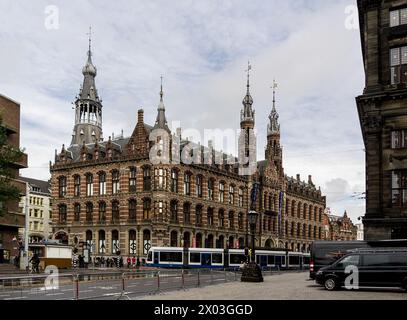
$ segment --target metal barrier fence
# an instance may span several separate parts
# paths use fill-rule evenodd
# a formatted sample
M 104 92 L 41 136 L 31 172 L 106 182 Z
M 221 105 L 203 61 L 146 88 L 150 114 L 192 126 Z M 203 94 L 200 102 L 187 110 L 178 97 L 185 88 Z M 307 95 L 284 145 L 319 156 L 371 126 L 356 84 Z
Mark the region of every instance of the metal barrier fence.
M 112 299 L 130 299 L 130 297 L 138 297 L 172 291 L 205 286 L 222 283 L 240 280 L 240 275 L 238 271 L 234 270 L 192 269 L 172 270 L 162 270 L 142 271 L 122 271 L 98 273 L 79 273 L 35 275 L 0 278 L 0 300 L 51 300 Z

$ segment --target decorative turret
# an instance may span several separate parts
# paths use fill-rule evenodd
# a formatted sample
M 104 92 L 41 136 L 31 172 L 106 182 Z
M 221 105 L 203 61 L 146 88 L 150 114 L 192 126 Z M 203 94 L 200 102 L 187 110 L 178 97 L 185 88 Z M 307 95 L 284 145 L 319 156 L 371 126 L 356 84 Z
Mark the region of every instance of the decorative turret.
M 91 40 L 91 30 L 90 28 L 89 37 L 89 46 L 86 63 L 82 70 L 82 73 L 84 77 L 83 85 L 81 86 L 79 94 L 76 98 L 75 105 L 75 124 L 72 136 L 71 146 L 92 143 L 103 140 L 102 133 L 102 101 L 99 97 L 95 84 L 95 79 L 97 72 L 97 70 L 92 61 Z
M 248 62 L 247 77 L 247 91 L 245 96 L 242 102 L 243 106 L 243 108 L 241 111 L 241 129 L 253 129 L 255 124 L 255 110 L 254 112 L 252 108 L 253 102 L 253 98 L 251 97 L 250 90 L 250 73 L 251 67 L 250 62 Z
M 279 115 L 276 110 L 275 102 L 275 89 L 277 88 L 277 84 L 274 79 L 273 82 L 273 87 L 272 85 L 273 91 L 273 101 L 272 110 L 269 116 L 269 122 L 267 126 L 267 136 L 269 136 L 275 134 L 280 134 L 280 125 L 278 121 L 279 117 Z
M 165 107 L 163 101 L 163 94 L 164 96 L 163 90 L 163 86 L 162 81 L 163 77 L 161 75 L 161 84 L 160 97 L 160 101 L 157 110 L 158 112 L 154 127 L 153 129 L 163 129 L 170 133 L 170 131 L 168 127 L 166 118 L 165 113 Z

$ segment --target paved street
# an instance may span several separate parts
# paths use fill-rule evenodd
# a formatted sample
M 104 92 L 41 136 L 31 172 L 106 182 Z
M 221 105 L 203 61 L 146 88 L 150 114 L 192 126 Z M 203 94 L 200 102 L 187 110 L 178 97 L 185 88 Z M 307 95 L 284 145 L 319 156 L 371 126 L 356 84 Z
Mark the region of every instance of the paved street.
M 316 285 L 314 281 L 308 280 L 308 271 L 301 273 L 284 273 L 279 275 L 265 276 L 265 283 L 250 283 L 232 282 L 203 288 L 191 289 L 152 296 L 148 297 L 144 297 L 144 299 L 177 300 L 182 300 L 186 299 L 191 300 L 407 300 L 407 293 L 397 289 L 369 289 L 354 291 L 342 290 L 333 292 L 329 292 L 320 286 Z

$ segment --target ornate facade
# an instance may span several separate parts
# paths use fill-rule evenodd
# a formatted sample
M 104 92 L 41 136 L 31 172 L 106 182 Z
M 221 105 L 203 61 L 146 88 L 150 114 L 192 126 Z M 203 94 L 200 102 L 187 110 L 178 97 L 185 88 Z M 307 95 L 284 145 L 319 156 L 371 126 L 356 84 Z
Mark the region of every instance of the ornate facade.
M 54 163 L 50 164 L 53 205 L 53 225 L 54 237 L 76 246 L 90 244 L 94 255 L 112 255 L 119 251 L 123 255 L 144 256 L 150 246 L 176 246 L 232 248 L 244 247 L 248 237 L 247 214 L 250 204 L 250 193 L 253 182 L 259 183 L 259 195 L 256 202 L 256 210 L 260 213 L 256 235 L 258 247 L 276 247 L 307 251 L 311 242 L 322 237 L 322 217 L 326 204 L 325 198 L 313 183 L 310 177 L 307 182 L 285 176 L 282 161 L 282 148 L 280 144 L 280 126 L 273 92 L 273 104 L 269 119 L 265 160 L 254 163 L 254 174 L 242 175 L 240 166 L 226 161 L 230 156 L 216 151 L 209 144 L 208 148 L 195 143 L 201 158 L 222 158 L 220 164 L 182 163 L 156 164 L 151 161 L 149 155 L 151 148 L 163 141 L 164 148 L 175 149 L 175 141 L 180 141 L 180 151 L 184 151 L 192 145 L 190 141 L 182 139 L 181 130 L 171 134 L 166 121 L 162 84 L 155 125 L 151 126 L 144 122 L 144 110 L 138 110 L 137 122 L 131 136 L 102 139 L 102 103 L 96 93 L 95 81 L 96 69 L 92 64 L 90 48 L 87 63 L 83 69 L 84 84 L 76 101 L 75 124 L 71 145 L 56 153 Z M 255 152 L 255 138 L 250 131 L 256 125 L 248 73 L 247 88 L 241 113 L 241 134 L 239 139 L 245 147 L 240 148 L 239 153 L 251 157 Z M 149 140 L 154 132 L 154 141 Z M 162 139 L 167 134 L 169 139 Z
M 347 241 L 358 240 L 358 230 L 357 225 L 356 227 L 348 216 L 346 210 L 343 216 L 339 216 L 330 214 L 324 214 L 324 228 L 326 232 L 325 240 L 338 241 Z

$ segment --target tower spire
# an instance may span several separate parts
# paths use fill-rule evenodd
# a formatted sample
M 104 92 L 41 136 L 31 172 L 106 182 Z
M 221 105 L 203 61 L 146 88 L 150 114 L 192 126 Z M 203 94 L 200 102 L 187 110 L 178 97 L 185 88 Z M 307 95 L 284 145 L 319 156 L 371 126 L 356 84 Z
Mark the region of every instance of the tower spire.
M 270 121 L 267 128 L 267 135 L 269 136 L 273 134 L 279 134 L 280 132 L 280 125 L 278 119 L 279 119 L 279 115 L 277 111 L 276 110 L 276 101 L 275 96 L 277 85 L 277 83 L 274 78 L 272 87 L 273 91 L 273 103 L 271 112 L 269 116 L 269 121 Z
M 247 73 L 247 91 L 242 103 L 243 103 L 243 108 L 241 111 L 241 127 L 249 128 L 253 129 L 254 127 L 254 111 L 252 110 L 253 100 L 250 93 L 250 71 L 252 67 L 249 60 L 248 62 L 248 66 L 247 70 L 245 70 Z
M 161 78 L 160 95 L 160 101 L 157 110 L 158 112 L 156 120 L 154 127 L 154 129 L 158 129 L 156 128 L 167 130 L 169 133 L 170 131 L 167 125 L 167 122 L 165 114 L 165 108 L 163 100 L 163 94 L 164 96 L 163 87 L 163 77 L 161 74 L 160 80 Z

